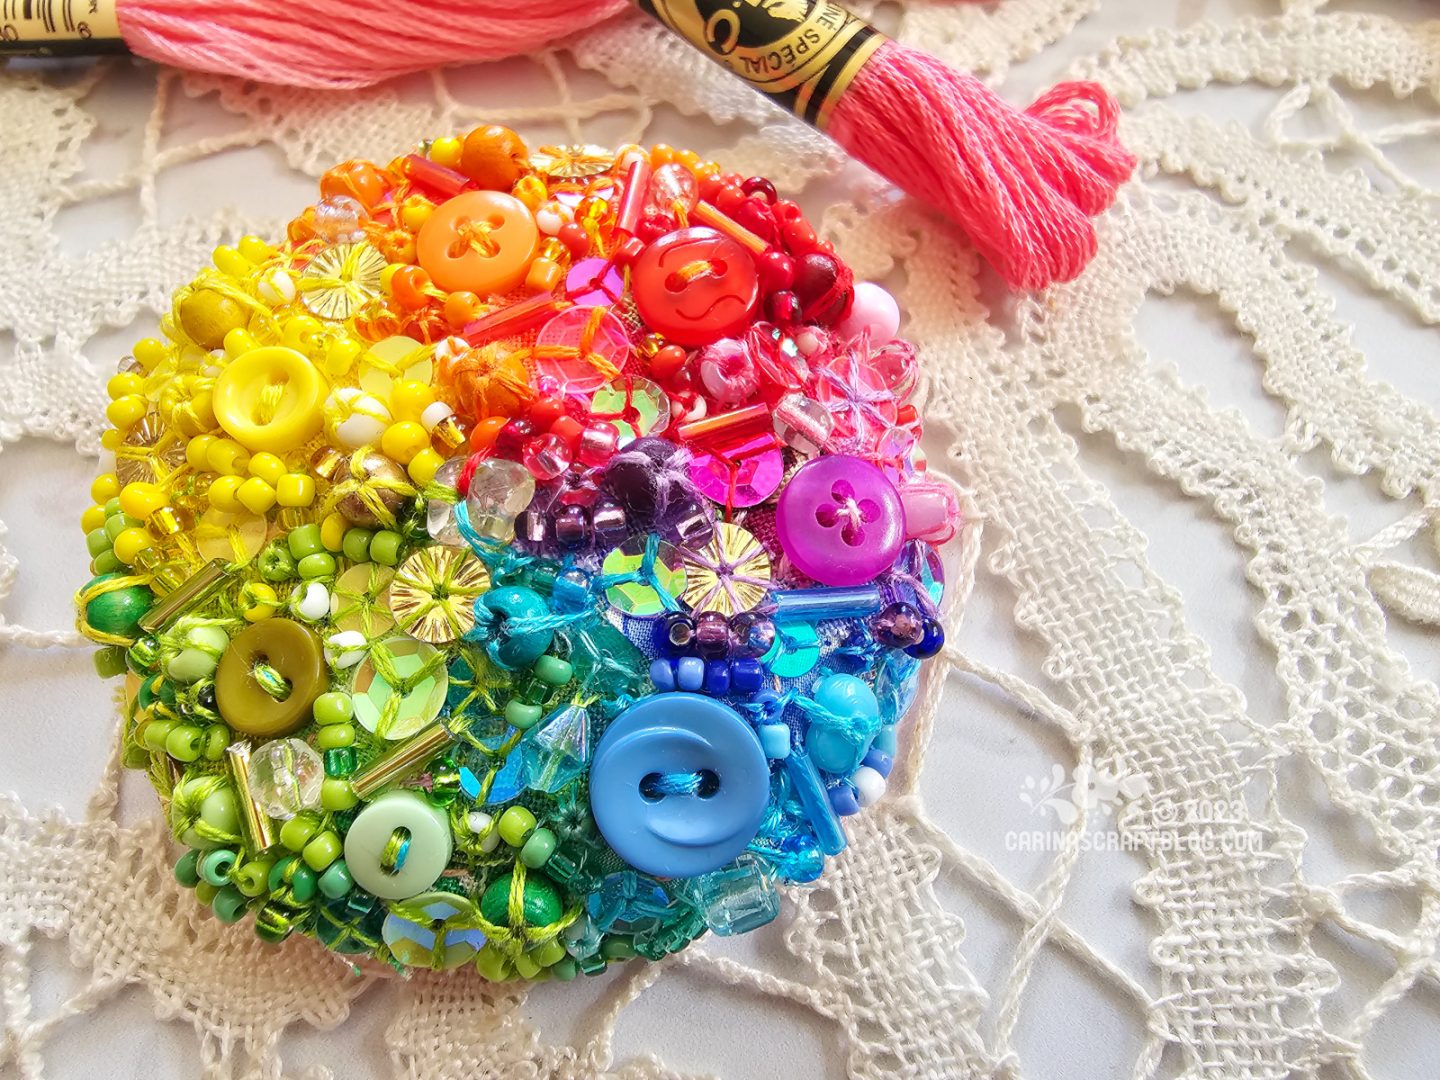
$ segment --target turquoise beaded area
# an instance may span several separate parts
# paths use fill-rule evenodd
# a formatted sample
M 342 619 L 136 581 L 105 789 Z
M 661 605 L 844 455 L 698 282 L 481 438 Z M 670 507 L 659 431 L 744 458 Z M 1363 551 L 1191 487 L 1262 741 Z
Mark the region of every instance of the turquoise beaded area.
M 93 576 L 76 597 L 80 629 L 102 645 L 97 670 L 127 679 L 126 765 L 149 771 L 180 847 L 174 876 L 224 923 L 247 923 L 269 943 L 305 934 L 336 952 L 409 970 L 474 968 L 489 979 L 571 979 L 638 956 L 655 961 L 706 933 L 743 934 L 777 918 L 783 885 L 814 881 L 847 845 L 845 818 L 882 798 L 923 660 L 941 649 L 942 545 L 958 527 L 956 496 L 923 468 L 914 349 L 896 336 L 899 310 L 879 286 L 861 282 L 774 187 L 667 148 L 546 148 L 530 156 L 516 135 L 489 126 L 464 139 L 437 139 L 386 166 L 352 160 L 336 167 L 277 247 L 248 236 L 178 293 L 162 340 L 141 341 L 110 383 L 114 471 L 98 479 L 84 523 Z

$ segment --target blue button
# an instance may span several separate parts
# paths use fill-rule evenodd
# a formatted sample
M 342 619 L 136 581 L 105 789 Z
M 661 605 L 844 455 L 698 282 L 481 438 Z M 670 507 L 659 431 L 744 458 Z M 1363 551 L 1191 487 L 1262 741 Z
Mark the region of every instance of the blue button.
M 734 710 L 722 702 L 696 694 L 677 692 L 645 697 L 620 715 L 603 734 L 591 763 L 590 806 L 600 832 L 617 854 L 638 870 L 659 877 L 692 877 L 725 866 L 744 850 L 759 828 L 768 801 L 770 778 L 766 758 L 752 729 Z

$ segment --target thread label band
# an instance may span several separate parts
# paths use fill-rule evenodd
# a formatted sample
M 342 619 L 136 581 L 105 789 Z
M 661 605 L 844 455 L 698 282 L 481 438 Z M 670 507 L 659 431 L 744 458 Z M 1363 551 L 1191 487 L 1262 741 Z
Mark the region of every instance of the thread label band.
M 126 51 L 121 37 L 115 0 L 0 0 L 0 55 L 17 56 L 73 56 Z
M 834 108 L 860 69 L 886 39 L 879 31 L 832 0 L 636 0 L 637 6 L 804 121 L 824 130 Z

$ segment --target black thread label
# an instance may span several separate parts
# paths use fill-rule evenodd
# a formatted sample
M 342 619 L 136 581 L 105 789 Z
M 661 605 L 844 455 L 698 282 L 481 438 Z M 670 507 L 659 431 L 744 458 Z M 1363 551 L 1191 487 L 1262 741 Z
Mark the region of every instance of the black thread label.
M 822 129 L 858 71 L 886 39 L 876 29 L 831 0 L 635 0 L 640 8 L 804 121 Z
M 114 0 L 0 0 L 0 55 L 75 56 L 126 51 L 120 33 Z

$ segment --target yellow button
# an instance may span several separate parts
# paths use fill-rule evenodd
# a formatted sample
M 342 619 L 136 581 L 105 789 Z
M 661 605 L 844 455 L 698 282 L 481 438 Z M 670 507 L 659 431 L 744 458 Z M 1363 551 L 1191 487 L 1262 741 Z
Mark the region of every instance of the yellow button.
M 295 350 L 280 346 L 262 346 L 241 354 L 224 369 L 214 384 L 213 409 L 223 430 L 250 451 L 282 453 L 299 448 L 320 431 L 323 419 L 321 408 L 327 390 L 324 381 L 311 362 Z

